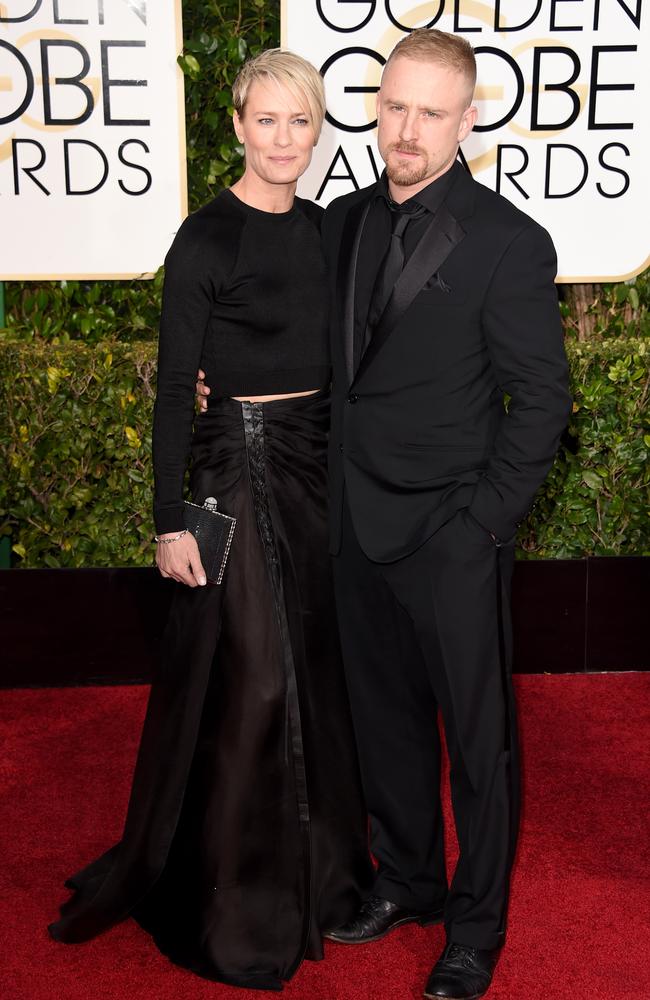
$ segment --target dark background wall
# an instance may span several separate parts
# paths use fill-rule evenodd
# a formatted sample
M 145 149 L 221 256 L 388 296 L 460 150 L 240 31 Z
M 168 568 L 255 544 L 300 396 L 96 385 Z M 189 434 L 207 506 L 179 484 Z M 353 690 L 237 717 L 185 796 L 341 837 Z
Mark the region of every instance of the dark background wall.
M 150 679 L 174 583 L 163 580 L 155 569 L 117 569 L 0 571 L 0 687 L 104 683 L 131 683 Z M 645 617 L 650 601 L 650 560 L 632 557 L 517 562 L 513 588 L 514 668 L 519 673 L 606 671 L 650 669 L 650 654 Z

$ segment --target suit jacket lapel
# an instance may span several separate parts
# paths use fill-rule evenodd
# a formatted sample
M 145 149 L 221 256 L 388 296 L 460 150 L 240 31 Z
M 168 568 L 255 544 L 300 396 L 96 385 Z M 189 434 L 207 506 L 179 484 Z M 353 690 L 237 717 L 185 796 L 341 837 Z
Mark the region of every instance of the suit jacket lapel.
M 354 376 L 354 331 L 355 309 L 356 274 L 360 243 L 367 215 L 373 198 L 368 199 L 357 204 L 351 209 L 346 219 L 342 234 L 338 273 L 338 289 L 342 300 L 343 346 L 348 382 L 352 383 Z M 350 247 L 350 253 L 346 252 Z
M 465 235 L 465 231 L 448 209 L 447 204 L 443 203 L 417 245 L 397 282 L 356 374 L 357 379 L 371 362 L 391 333 L 399 319 L 431 276 L 436 273 L 450 253 L 461 241 Z

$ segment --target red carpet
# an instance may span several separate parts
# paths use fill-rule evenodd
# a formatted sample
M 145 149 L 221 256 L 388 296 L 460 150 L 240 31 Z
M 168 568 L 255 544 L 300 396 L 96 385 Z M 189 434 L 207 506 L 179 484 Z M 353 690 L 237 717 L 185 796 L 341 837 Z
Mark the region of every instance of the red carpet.
M 518 678 L 525 773 L 525 806 L 521 842 L 513 881 L 509 941 L 488 996 L 493 1000 L 615 1000 L 650 997 L 648 929 L 648 725 L 650 674 L 541 676 Z M 3 1000 L 255 1000 L 266 995 L 207 983 L 169 964 L 132 920 L 85 946 L 61 946 L 49 940 L 45 927 L 58 911 L 64 877 L 118 839 L 146 694 L 144 687 L 4 691 L 0 695 L 2 837 L 2 886 L 0 890 L 0 989 Z M 289 1000 L 409 1000 L 420 997 L 431 961 L 443 942 L 442 929 L 405 927 L 382 942 L 358 948 L 330 945 L 325 963 L 305 963 L 283 995 Z

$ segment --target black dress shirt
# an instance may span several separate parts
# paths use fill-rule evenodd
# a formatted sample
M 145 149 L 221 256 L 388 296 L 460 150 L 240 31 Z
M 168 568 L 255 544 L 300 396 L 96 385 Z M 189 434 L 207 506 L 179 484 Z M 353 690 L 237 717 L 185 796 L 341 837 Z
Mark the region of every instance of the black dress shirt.
M 360 358 L 361 346 L 367 341 L 373 332 L 366 330 L 370 302 L 379 270 L 391 238 L 391 207 L 395 204 L 389 193 L 387 177 L 384 170 L 376 185 L 360 242 L 356 278 L 355 311 L 355 358 Z M 405 266 L 426 229 L 432 224 L 437 211 L 445 199 L 459 170 L 465 169 L 457 160 L 444 174 L 437 178 L 406 202 L 401 204 L 409 206 L 413 201 L 427 209 L 423 214 L 416 215 L 408 224 L 403 238 Z

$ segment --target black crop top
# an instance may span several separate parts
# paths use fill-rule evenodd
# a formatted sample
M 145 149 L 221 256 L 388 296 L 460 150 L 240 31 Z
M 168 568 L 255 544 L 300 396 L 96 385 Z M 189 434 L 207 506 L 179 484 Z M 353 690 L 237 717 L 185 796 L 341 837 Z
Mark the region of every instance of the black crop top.
M 243 204 L 229 189 L 184 221 L 166 257 L 158 359 L 158 377 L 153 429 L 153 454 L 155 487 L 154 518 L 158 534 L 183 529 L 183 482 L 188 463 L 194 412 L 196 369 L 203 368 L 212 397 L 292 393 L 320 388 L 329 382 L 328 301 L 324 261 L 321 253 L 319 227 L 323 209 L 297 197 L 290 212 L 273 214 Z

